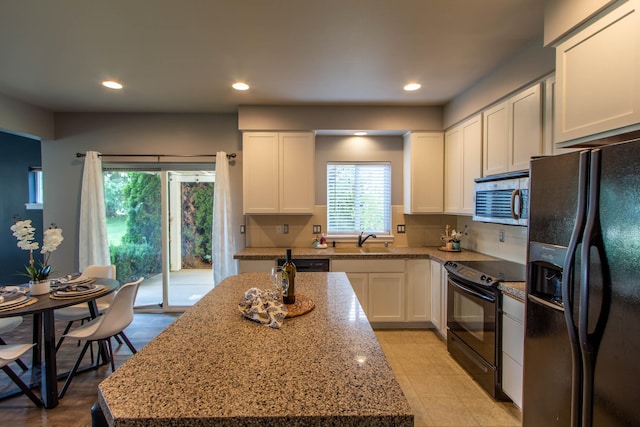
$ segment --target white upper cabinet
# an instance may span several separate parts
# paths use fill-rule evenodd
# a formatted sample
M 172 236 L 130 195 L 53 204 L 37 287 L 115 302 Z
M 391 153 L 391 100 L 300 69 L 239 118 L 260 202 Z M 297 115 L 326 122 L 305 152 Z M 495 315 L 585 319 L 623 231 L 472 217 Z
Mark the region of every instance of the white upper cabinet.
M 630 0 L 560 43 L 556 47 L 556 87 L 555 138 L 556 142 L 575 141 L 576 143 L 597 138 L 602 132 L 606 136 L 640 128 L 640 118 L 640 0 Z
M 528 169 L 530 158 L 542 154 L 542 117 L 541 84 L 537 83 L 483 112 L 483 176 Z
M 482 175 L 482 115 L 477 115 L 448 131 L 445 135 L 445 179 L 444 212 L 448 214 L 456 214 L 469 215 L 473 213 L 474 180 Z
M 404 136 L 404 214 L 443 213 L 444 171 L 444 143 L 443 132 L 411 132 Z
M 312 214 L 315 201 L 315 141 L 313 133 L 307 132 L 248 132 L 243 134 L 243 209 L 245 214 Z

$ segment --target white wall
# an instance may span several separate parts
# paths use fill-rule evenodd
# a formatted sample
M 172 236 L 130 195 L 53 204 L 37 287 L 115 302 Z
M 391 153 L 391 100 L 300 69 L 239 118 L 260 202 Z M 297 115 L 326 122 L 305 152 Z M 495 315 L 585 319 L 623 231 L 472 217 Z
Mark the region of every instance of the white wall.
M 53 113 L 7 96 L 0 93 L 0 129 L 17 135 L 39 139 L 48 139 L 53 138 L 54 132 L 54 117 Z
M 461 231 L 465 229 L 465 225 L 468 226 L 468 235 L 463 236 L 461 240 L 461 246 L 465 249 L 471 250 L 522 264 L 526 263 L 527 235 L 527 227 L 523 227 L 477 222 L 472 220 L 472 218 L 467 216 L 459 216 L 457 222 L 457 230 Z M 504 242 L 499 242 L 499 233 L 503 229 L 505 237 Z
M 552 73 L 555 69 L 555 50 L 550 47 L 542 47 L 542 37 L 533 40 L 525 49 L 518 52 L 450 102 L 444 107 L 443 128 L 447 129 L 459 122 L 479 112 L 492 104 L 548 74 Z
M 54 222 L 64 230 L 65 241 L 57 250 L 52 261 L 59 273 L 63 274 L 78 270 L 78 239 L 77 235 L 83 160 L 76 158 L 76 152 L 83 153 L 91 149 L 105 154 L 114 153 L 150 154 L 214 154 L 218 151 L 235 152 L 238 156 L 230 165 L 230 172 L 234 225 L 237 234 L 235 238 L 239 249 L 244 248 L 244 239 L 239 233 L 239 225 L 244 222 L 242 214 L 242 165 L 241 136 L 237 129 L 237 114 L 93 114 L 65 113 L 55 115 L 56 139 L 43 141 L 42 148 L 45 199 L 44 206 L 44 225 Z
M 421 131 L 442 130 L 442 107 L 385 107 L 309 106 L 240 106 L 238 126 L 241 131 L 280 130 L 348 130 Z
M 544 21 L 544 45 L 548 46 L 559 39 L 576 26 L 584 22 L 608 6 L 620 0 L 545 0 Z

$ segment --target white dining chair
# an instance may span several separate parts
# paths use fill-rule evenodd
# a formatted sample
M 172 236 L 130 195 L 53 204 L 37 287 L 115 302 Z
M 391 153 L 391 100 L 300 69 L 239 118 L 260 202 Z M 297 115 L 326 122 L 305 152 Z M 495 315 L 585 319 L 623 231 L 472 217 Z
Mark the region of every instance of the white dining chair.
M 143 279 L 141 278 L 136 281 L 127 283 L 121 286 L 117 292 L 109 308 L 104 315 L 100 316 L 81 326 L 67 333 L 66 336 L 68 337 L 86 341 L 59 394 L 59 398 L 63 397 L 80 365 L 83 357 L 92 342 L 98 341 L 99 345 L 106 345 L 110 360 L 112 372 L 115 371 L 115 367 L 113 351 L 111 341 L 111 337 L 120 336 L 134 355 L 137 351 L 131 343 L 124 333 L 124 329 L 132 322 L 134 315 L 134 304 L 139 286 Z
M 22 391 L 38 408 L 43 406 L 42 400 L 36 396 L 20 378 L 8 365 L 10 363 L 16 360 L 36 344 L 13 344 L 11 345 L 6 345 L 0 346 L 0 367 Z
M 54 311 L 54 318 L 58 320 L 67 321 L 66 326 L 56 346 L 56 351 L 59 349 L 64 339 L 65 334 L 68 332 L 75 321 L 79 321 L 83 322 L 91 319 L 90 312 L 87 303 L 83 303 L 59 309 Z M 83 276 L 94 278 L 105 278 L 116 279 L 116 265 L 89 265 L 82 273 Z M 114 294 L 112 293 L 96 299 L 97 308 L 99 314 L 103 314 L 108 308 L 114 298 Z
M 21 325 L 23 321 L 23 316 L 13 316 L 15 317 L 1 318 L 0 317 L 0 345 L 6 345 L 6 343 L 1 337 L 4 334 L 13 331 Z M 20 367 L 24 371 L 28 370 L 27 365 L 21 360 L 18 357 L 15 361 Z

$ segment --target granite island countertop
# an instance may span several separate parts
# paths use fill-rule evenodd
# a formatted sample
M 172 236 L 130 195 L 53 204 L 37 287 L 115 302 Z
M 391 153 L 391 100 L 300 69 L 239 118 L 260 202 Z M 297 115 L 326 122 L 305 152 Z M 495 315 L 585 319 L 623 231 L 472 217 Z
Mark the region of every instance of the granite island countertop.
M 269 273 L 249 273 L 227 278 L 99 385 L 99 403 L 111 426 L 186 426 L 209 425 L 240 426 L 318 426 L 329 425 L 352 426 L 413 426 L 412 411 L 359 304 L 345 273 L 299 273 L 296 277 L 297 293 L 304 294 L 316 303 L 315 310 L 298 317 L 286 319 L 281 329 L 272 329 L 242 317 L 237 308 L 245 291 L 252 287 L 265 288 L 269 286 Z

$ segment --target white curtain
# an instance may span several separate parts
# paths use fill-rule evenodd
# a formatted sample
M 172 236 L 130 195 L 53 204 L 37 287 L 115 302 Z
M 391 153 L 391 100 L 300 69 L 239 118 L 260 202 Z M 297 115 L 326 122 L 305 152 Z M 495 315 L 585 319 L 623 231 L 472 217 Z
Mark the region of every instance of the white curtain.
M 225 278 L 237 274 L 237 265 L 233 257 L 235 253 L 235 244 L 233 235 L 232 210 L 229 176 L 229 169 L 228 160 L 226 152 L 221 151 L 216 153 L 216 174 L 214 190 L 212 240 L 212 249 L 214 284 L 215 286 Z
M 81 272 L 91 264 L 106 265 L 111 264 L 107 232 L 106 215 L 104 193 L 102 163 L 98 152 L 87 151 L 85 157 L 82 184 L 80 212 L 79 237 L 79 266 Z

